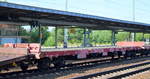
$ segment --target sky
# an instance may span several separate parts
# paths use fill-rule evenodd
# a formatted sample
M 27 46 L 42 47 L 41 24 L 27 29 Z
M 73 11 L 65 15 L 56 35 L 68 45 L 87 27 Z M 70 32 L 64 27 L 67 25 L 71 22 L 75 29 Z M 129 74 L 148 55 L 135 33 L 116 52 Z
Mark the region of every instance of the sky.
M 150 2 L 149 0 L 71 0 L 67 0 L 67 8 L 66 5 L 66 0 L 6 0 L 9 2 L 21 4 L 33 6 L 41 7 L 45 8 L 61 10 L 80 13 L 93 15 L 107 17 L 117 19 L 133 21 L 146 23 L 150 24 L 150 11 L 149 6 L 150 8 Z M 133 4 L 134 1 L 135 1 L 135 6 Z M 133 6 L 136 7 L 134 9 Z M 135 15 L 135 19 L 133 19 L 134 17 Z

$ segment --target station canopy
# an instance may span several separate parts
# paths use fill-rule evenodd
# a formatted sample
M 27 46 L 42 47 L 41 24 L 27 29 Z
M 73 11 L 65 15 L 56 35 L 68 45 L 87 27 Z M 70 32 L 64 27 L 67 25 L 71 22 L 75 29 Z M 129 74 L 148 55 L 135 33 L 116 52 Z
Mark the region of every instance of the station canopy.
M 48 26 L 69 27 L 76 26 L 82 28 L 87 28 L 97 30 L 121 30 L 125 31 L 140 32 L 148 32 L 146 33 L 150 32 L 150 24 L 142 23 L 138 22 L 128 21 L 123 20 L 115 19 L 104 17 L 97 16 L 84 14 L 71 12 L 65 11 L 56 10 L 52 9 L 40 8 L 41 7 L 30 6 L 17 4 L 5 2 L 0 2 L 0 24 L 7 24 L 24 25 L 28 25 L 32 22 L 35 21 L 39 22 L 42 26 Z

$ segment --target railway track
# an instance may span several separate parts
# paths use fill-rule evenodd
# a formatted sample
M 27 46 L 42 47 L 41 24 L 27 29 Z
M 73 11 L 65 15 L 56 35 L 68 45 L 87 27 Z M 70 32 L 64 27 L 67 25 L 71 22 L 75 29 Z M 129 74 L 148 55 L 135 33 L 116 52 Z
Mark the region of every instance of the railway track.
M 44 79 L 43 76 L 43 75 L 47 77 L 48 75 L 50 78 L 50 74 L 57 74 L 57 72 L 62 72 L 63 75 L 63 72 L 68 71 L 75 70 L 79 69 L 77 70 L 82 69 L 80 70 L 88 68 L 92 67 L 91 68 L 95 66 L 105 64 L 117 62 L 119 61 L 120 62 L 125 60 L 114 60 L 112 62 L 112 59 L 105 59 L 103 60 L 96 60 L 94 61 L 81 63 L 69 64 L 58 68 L 54 67 L 49 68 L 47 71 L 40 71 L 36 69 L 26 71 L 22 71 L 7 73 L 0 74 L 0 79 L 26 79 L 30 78 L 28 79 L 33 79 L 33 78 L 38 76 Z M 127 60 L 125 58 L 126 62 Z M 132 59 L 127 59 L 130 60 Z M 135 59 L 137 59 L 136 57 Z M 36 77 L 35 79 L 37 79 Z
M 125 77 L 127 77 L 131 75 L 132 75 L 146 71 L 150 70 L 150 62 L 145 62 L 147 63 L 138 64 L 126 67 L 119 68 L 107 71 L 101 72 L 96 73 L 83 76 L 72 78 L 73 79 L 121 79 Z
M 48 70 L 44 71 L 46 70 L 42 71 L 37 69 L 34 69 L 26 71 L 21 71 L 6 73 L 1 73 L 0 75 L 0 79 L 15 79 L 20 78 L 18 79 L 22 78 L 20 79 L 24 78 L 38 75 L 41 74 L 39 75 L 43 75 L 47 73 L 53 73 L 61 71 L 67 71 L 68 70 L 82 68 L 80 69 L 87 67 L 92 67 L 92 66 L 104 63 L 108 63 L 111 62 L 112 59 L 108 58 L 110 59 L 105 58 L 107 59 L 98 60 L 87 62 L 76 63 L 72 64 L 68 64 L 64 66 L 58 67 L 60 68 L 56 67 L 50 67 Z
M 146 67 L 145 67 L 141 69 L 134 71 L 123 74 L 109 78 L 110 79 L 114 79 L 121 78 L 119 79 L 130 76 L 131 75 L 137 74 L 145 71 L 149 71 L 150 70 L 150 66 Z
M 133 75 L 127 76 L 129 77 L 125 77 L 122 79 L 149 79 L 150 78 L 149 73 L 150 75 L 150 70 L 148 71 L 141 72 Z

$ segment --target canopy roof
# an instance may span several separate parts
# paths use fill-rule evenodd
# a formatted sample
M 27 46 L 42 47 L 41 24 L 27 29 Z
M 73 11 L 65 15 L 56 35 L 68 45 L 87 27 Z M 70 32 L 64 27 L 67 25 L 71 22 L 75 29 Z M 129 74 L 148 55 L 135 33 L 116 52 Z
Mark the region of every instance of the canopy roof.
M 28 25 L 33 21 L 38 21 L 41 25 L 46 26 L 56 26 L 61 27 L 66 26 L 70 27 L 73 26 L 77 26 L 83 28 L 88 28 L 98 30 L 102 30 L 100 29 L 107 30 L 122 30 L 136 32 L 150 32 L 150 24 L 143 23 L 137 22 L 127 21 L 123 20 L 115 19 L 104 17 L 97 16 L 84 14 L 71 12 L 66 11 L 62 11 L 58 10 L 50 9 L 43 8 L 31 6 L 17 4 L 5 2 L 0 2 L 0 24 L 11 24 L 24 25 Z

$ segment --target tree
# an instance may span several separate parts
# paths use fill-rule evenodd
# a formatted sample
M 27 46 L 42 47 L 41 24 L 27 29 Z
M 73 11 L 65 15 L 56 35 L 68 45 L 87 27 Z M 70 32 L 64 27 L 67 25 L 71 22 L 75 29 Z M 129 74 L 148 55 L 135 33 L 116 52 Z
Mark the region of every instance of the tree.
M 140 33 L 136 33 L 135 41 L 143 41 L 142 36 L 144 34 Z
M 112 36 L 111 31 L 104 30 L 102 31 L 93 31 L 91 35 L 91 42 L 96 43 L 111 43 L 111 34 Z
M 83 29 L 77 28 L 75 29 L 75 33 L 69 33 L 69 42 L 73 44 L 76 43 L 82 43 L 83 37 Z
M 47 41 L 46 39 L 43 45 L 47 47 L 50 46 L 55 46 L 55 42 L 53 38 L 54 37 L 49 36 L 47 39 Z
M 33 28 L 31 32 L 30 33 L 30 37 L 32 38 L 30 38 L 29 42 L 34 43 L 39 43 L 39 28 Z M 48 36 L 49 36 L 48 27 L 43 27 L 45 26 L 41 27 L 42 40 L 41 44 L 44 44 L 45 40 L 47 40 Z
M 129 40 L 129 34 L 131 33 L 127 32 L 118 32 L 118 34 L 116 34 L 116 41 L 125 41 Z

